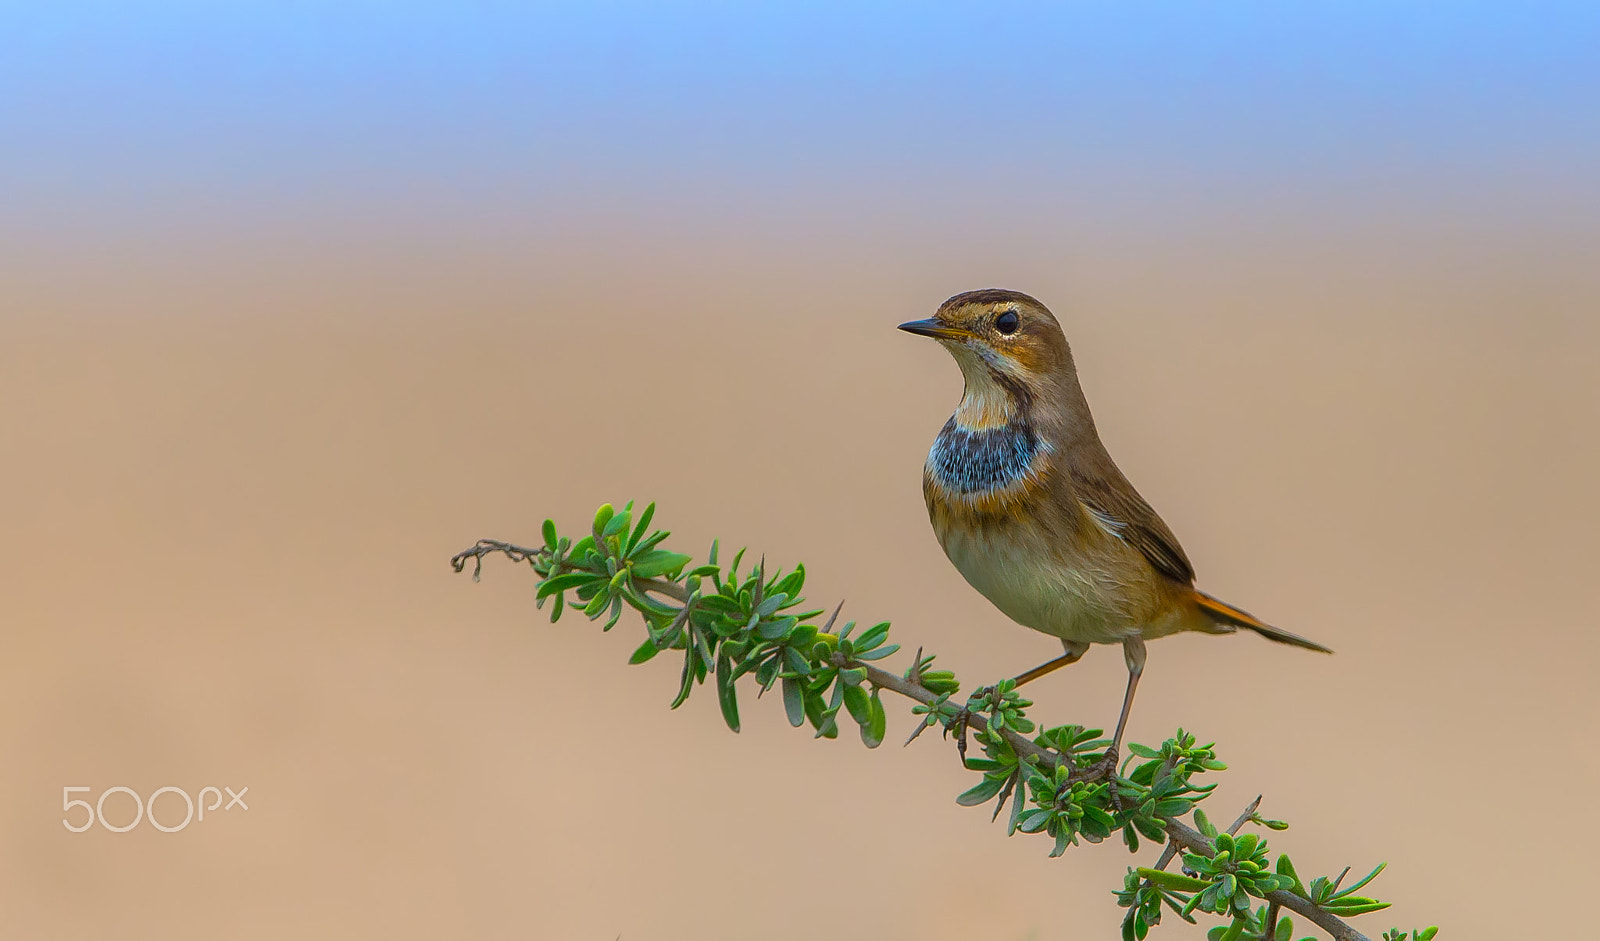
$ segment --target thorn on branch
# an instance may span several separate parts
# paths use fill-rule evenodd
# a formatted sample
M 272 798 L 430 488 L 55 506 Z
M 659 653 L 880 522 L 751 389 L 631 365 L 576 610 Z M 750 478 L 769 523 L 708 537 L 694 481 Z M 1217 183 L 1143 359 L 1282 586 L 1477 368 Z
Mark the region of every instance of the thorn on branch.
M 918 724 L 905 742 L 903 747 L 907 747 L 928 728 L 932 721 L 932 713 L 925 717 Z
M 1236 820 L 1228 827 L 1226 831 L 1229 835 L 1236 835 L 1240 828 L 1254 816 L 1262 800 L 1262 795 L 1258 795 L 1244 810 Z
M 832 629 L 840 613 L 845 602 L 842 598 L 819 633 L 832 633 Z

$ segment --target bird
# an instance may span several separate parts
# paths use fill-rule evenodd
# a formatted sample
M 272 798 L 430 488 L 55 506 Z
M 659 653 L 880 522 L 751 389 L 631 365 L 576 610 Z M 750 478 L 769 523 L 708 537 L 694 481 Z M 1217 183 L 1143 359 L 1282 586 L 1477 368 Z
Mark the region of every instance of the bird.
M 1079 379 L 1070 345 L 1056 317 L 1036 298 L 1016 291 L 993 288 L 960 293 L 946 300 L 930 318 L 899 324 L 899 330 L 939 341 L 957 362 L 965 382 L 962 399 L 931 445 L 923 470 L 923 491 L 932 529 L 949 560 L 971 586 L 1014 622 L 1059 639 L 1064 653 L 1015 677 L 1018 687 L 1078 661 L 1093 644 L 1121 644 L 1129 678 L 1112 743 L 1101 764 L 1114 771 L 1139 680 L 1146 662 L 1146 642 L 1183 631 L 1226 635 L 1243 629 L 1277 642 L 1328 654 L 1330 648 L 1273 625 L 1195 588 L 1195 569 L 1171 530 L 1125 477 L 1102 443 Z

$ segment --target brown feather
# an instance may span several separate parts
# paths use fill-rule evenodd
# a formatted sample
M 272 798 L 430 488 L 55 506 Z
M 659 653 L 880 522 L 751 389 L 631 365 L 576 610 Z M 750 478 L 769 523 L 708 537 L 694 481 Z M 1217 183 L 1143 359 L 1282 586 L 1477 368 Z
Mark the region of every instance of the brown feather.
M 1087 508 L 1109 523 L 1115 535 L 1133 545 L 1155 569 L 1167 577 L 1184 584 L 1192 584 L 1196 574 L 1175 535 L 1108 458 L 1098 472 L 1088 472 L 1079 462 L 1069 462 L 1067 467 L 1076 496 Z

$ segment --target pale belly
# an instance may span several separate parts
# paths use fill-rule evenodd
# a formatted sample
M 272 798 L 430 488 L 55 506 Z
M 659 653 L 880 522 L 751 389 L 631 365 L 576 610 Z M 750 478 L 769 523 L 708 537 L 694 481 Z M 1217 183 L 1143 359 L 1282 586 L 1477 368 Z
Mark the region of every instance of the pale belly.
M 1184 629 L 1175 616 L 1151 618 L 1146 606 L 1128 595 L 1128 587 L 1118 583 L 1087 560 L 1061 561 L 1043 545 L 1023 543 L 1028 527 L 1013 527 L 981 533 L 969 532 L 958 527 L 937 534 L 949 559 L 966 580 L 1007 616 L 1021 625 L 1064 640 L 1085 643 L 1119 643 L 1128 636 L 1158 637 Z

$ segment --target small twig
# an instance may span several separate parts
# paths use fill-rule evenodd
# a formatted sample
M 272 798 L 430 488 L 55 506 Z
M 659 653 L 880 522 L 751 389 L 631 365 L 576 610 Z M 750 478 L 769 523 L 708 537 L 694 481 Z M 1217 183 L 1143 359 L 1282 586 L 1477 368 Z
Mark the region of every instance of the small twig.
M 1235 835 L 1243 825 L 1252 818 L 1259 806 L 1262 800 L 1262 796 L 1258 795 L 1245 809 L 1235 821 L 1228 827 L 1226 831 L 1229 835 Z
M 1178 844 L 1174 841 L 1169 839 L 1164 848 L 1154 868 L 1158 870 L 1165 870 L 1168 865 L 1175 859 L 1180 849 Z M 1145 880 L 1147 885 L 1150 880 Z
M 479 581 L 483 557 L 493 552 L 502 552 L 514 562 L 530 561 L 534 558 L 547 552 L 545 548 L 532 549 L 496 540 L 480 539 L 475 546 L 452 557 L 451 564 L 455 572 L 462 573 L 466 561 L 469 557 L 473 559 L 475 566 L 473 576 L 474 581 Z

